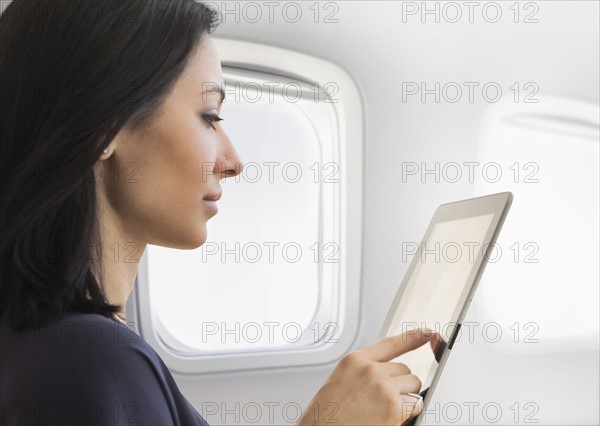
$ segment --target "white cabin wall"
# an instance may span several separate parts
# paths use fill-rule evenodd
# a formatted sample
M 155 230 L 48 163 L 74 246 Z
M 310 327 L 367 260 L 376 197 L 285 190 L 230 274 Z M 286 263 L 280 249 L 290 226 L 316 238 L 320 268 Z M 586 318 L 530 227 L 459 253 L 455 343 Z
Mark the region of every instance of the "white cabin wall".
M 537 2 L 540 7 L 537 24 L 515 24 L 509 18 L 492 25 L 479 18 L 475 23 L 422 23 L 414 17 L 404 24 L 401 17 L 402 1 L 339 1 L 338 23 L 314 23 L 310 17 L 295 24 L 287 23 L 278 14 L 274 23 L 263 20 L 255 25 L 230 15 L 213 35 L 278 46 L 322 58 L 341 66 L 353 77 L 363 97 L 365 116 L 365 160 L 364 229 L 360 329 L 354 348 L 365 346 L 376 340 L 391 300 L 408 265 L 399 261 L 402 241 L 418 241 L 438 204 L 475 195 L 469 183 L 450 185 L 425 184 L 415 181 L 400 183 L 401 161 L 474 161 L 478 122 L 489 103 L 461 101 L 455 104 L 401 100 L 401 82 L 499 82 L 505 89 L 514 82 L 537 82 L 541 94 L 563 95 L 599 103 L 599 80 L 598 1 L 557 1 Z M 453 351 L 434 401 L 494 401 L 511 391 L 510 400 L 523 400 L 535 393 L 541 409 L 538 418 L 549 423 L 598 422 L 588 410 L 584 416 L 574 417 L 556 414 L 567 410 L 552 406 L 558 388 L 575 393 L 574 397 L 591 404 L 598 395 L 578 395 L 578 381 L 568 375 L 576 365 L 588 368 L 591 377 L 598 377 L 597 356 L 574 358 L 501 359 L 480 344 L 461 344 Z M 230 409 L 237 403 L 295 402 L 304 407 L 335 366 L 334 362 L 325 366 L 216 374 L 192 380 L 176 376 L 182 390 L 200 410 L 204 401 L 223 403 Z M 525 379 L 535 366 L 535 372 L 553 371 L 557 374 L 542 381 Z M 219 416 L 207 417 L 209 423 L 219 423 Z
M 402 241 L 419 241 L 437 204 L 474 195 L 469 184 L 443 185 L 399 182 L 401 161 L 472 161 L 475 155 L 478 122 L 488 104 L 461 102 L 455 104 L 411 101 L 401 102 L 401 82 L 500 82 L 506 88 L 513 82 L 537 82 L 542 93 L 599 102 L 599 3 L 595 1 L 535 1 L 540 8 L 537 24 L 514 24 L 509 18 L 492 25 L 477 15 L 476 23 L 421 23 L 417 16 L 402 23 L 402 1 L 340 1 L 336 24 L 313 23 L 308 7 L 314 2 L 301 2 L 307 18 L 295 24 L 287 23 L 278 13 L 273 24 L 264 19 L 255 24 L 229 15 L 213 35 L 278 46 L 322 58 L 343 67 L 354 79 L 363 97 L 365 116 L 365 160 L 364 226 L 360 326 L 354 348 L 365 346 L 376 340 L 391 300 L 408 265 L 398 260 Z M 540 424 L 598 424 L 598 353 L 555 355 L 528 359 L 500 357 L 480 342 L 455 346 L 433 401 L 525 401 L 533 396 L 540 406 Z M 228 409 L 249 403 L 292 402 L 305 406 L 334 367 L 334 363 L 316 367 L 264 370 L 213 374 L 195 378 L 174 375 L 182 391 L 201 412 L 205 403 L 225 404 Z M 224 423 L 203 413 L 210 424 L 232 423 L 232 415 Z M 466 321 L 474 320 L 475 297 Z M 586 407 L 583 413 L 571 412 L 569 407 Z M 276 410 L 275 423 L 281 423 L 280 410 Z M 579 392 L 595 385 L 596 392 Z

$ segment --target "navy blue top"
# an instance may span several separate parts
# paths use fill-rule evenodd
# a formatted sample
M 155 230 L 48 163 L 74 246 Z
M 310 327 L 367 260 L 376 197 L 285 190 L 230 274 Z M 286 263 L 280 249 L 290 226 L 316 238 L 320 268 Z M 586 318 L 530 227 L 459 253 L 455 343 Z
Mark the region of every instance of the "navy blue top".
M 69 313 L 44 325 L 39 329 L 16 333 L 0 320 L 0 425 L 16 425 L 207 425 L 207 423 L 180 392 L 170 372 L 160 357 L 140 336 L 123 324 L 97 314 Z

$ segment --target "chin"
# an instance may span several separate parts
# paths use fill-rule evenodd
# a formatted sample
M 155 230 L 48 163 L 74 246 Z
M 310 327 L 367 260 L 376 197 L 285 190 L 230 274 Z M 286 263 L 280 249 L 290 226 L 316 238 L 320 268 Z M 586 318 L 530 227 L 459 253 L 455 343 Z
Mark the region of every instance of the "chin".
M 205 222 L 202 226 L 187 234 L 189 236 L 195 237 L 190 241 L 189 240 L 188 249 L 191 250 L 196 249 L 202 246 L 206 242 L 207 238 L 207 228 Z
M 205 243 L 207 238 L 206 231 L 202 231 L 196 230 L 187 234 L 185 239 L 183 239 L 177 248 L 183 250 L 192 250 L 196 249 L 200 247 Z
M 182 250 L 193 250 L 202 246 L 207 240 L 207 234 L 206 218 L 201 218 L 195 222 L 180 222 L 178 228 L 164 229 L 163 232 L 163 238 L 154 239 L 154 242 L 149 242 L 149 244 L 159 245 L 159 246 Z

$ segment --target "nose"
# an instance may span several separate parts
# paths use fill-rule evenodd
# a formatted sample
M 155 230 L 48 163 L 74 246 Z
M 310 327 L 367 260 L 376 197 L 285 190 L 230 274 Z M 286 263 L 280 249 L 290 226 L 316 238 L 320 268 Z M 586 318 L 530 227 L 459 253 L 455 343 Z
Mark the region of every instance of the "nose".
M 242 173 L 244 166 L 243 162 L 233 145 L 227 136 L 225 136 L 226 141 L 225 141 L 223 153 L 220 160 L 218 161 L 216 166 L 217 168 L 216 172 L 221 175 L 221 179 L 234 177 Z

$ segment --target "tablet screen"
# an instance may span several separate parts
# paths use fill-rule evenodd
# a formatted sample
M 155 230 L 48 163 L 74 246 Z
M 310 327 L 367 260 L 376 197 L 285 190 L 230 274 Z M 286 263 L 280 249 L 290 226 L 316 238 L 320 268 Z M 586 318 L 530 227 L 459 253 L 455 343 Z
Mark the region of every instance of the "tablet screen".
M 405 285 L 401 299 L 386 335 L 398 335 L 414 329 L 427 327 L 440 333 L 443 339 L 436 347 L 435 355 L 430 343 L 397 358 L 393 361 L 405 363 L 422 382 L 422 389 L 428 388 L 431 384 L 438 366 L 438 360 L 453 332 L 462 309 L 470 291 L 472 282 L 469 277 L 475 267 L 481 263 L 481 256 L 485 254 L 484 240 L 494 217 L 493 213 L 483 215 L 436 223 L 432 229 L 427 240 L 422 242 L 416 254 L 418 260 L 412 273 Z

